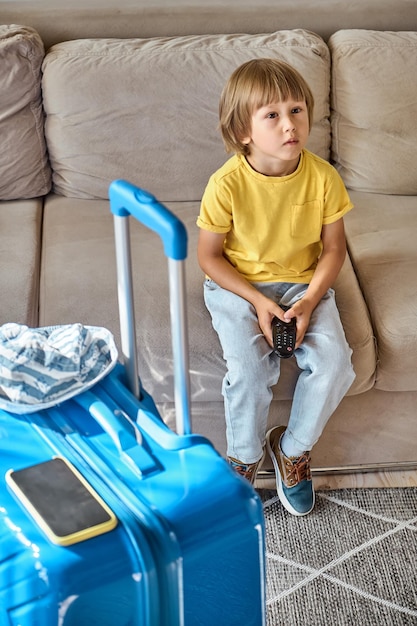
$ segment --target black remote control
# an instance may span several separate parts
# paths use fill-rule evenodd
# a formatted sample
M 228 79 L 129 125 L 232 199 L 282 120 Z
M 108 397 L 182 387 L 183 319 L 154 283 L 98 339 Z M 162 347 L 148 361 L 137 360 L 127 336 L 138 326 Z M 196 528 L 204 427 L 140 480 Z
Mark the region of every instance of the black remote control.
M 288 358 L 292 356 L 294 352 L 296 340 L 296 318 L 292 318 L 289 322 L 284 322 L 275 316 L 272 321 L 273 340 L 274 350 L 280 358 Z M 287 309 L 280 305 L 285 310 Z

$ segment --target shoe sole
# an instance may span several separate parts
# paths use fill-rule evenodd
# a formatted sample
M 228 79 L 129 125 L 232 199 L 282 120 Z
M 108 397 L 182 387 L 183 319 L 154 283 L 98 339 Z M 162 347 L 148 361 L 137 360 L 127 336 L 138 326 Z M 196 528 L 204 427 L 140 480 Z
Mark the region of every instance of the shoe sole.
M 315 494 L 313 490 L 313 500 L 311 508 L 305 512 L 300 512 L 293 508 L 287 499 L 284 493 L 282 486 L 283 483 L 279 467 L 278 462 L 270 444 L 269 436 L 267 436 L 266 441 L 266 447 L 274 466 L 276 481 L 277 492 L 280 502 L 289 513 L 295 516 L 304 516 L 308 514 L 313 510 L 315 503 Z

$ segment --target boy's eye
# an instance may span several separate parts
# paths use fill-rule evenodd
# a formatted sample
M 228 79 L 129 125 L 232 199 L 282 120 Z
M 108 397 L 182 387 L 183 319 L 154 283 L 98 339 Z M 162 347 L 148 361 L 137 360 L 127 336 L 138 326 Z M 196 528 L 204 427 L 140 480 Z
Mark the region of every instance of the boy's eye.
M 266 117 L 268 118 L 266 119 L 274 119 L 279 118 L 279 114 L 276 112 L 269 112 Z M 299 107 L 295 107 L 291 109 L 291 114 L 297 114 L 301 112 L 303 108 Z

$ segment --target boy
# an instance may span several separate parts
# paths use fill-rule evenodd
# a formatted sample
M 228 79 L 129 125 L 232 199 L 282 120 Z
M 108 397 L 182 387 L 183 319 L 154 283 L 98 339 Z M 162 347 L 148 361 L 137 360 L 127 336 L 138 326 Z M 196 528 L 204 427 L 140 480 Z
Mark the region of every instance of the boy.
M 204 194 L 197 223 L 199 227 L 198 261 L 205 274 L 204 298 L 222 347 L 228 370 L 223 382 L 228 460 L 235 469 L 253 483 L 265 444 L 275 468 L 278 495 L 284 507 L 294 515 L 305 515 L 314 508 L 314 494 L 310 469 L 310 450 L 319 438 L 328 420 L 349 388 L 355 377 L 351 364 L 351 351 L 346 341 L 331 287 L 343 264 L 346 251 L 343 216 L 353 207 L 340 176 L 330 164 L 305 149 L 313 116 L 313 96 L 304 79 L 289 65 L 274 59 L 256 59 L 243 64 L 229 78 L 220 99 L 220 126 L 226 150 L 236 152 L 210 179 Z M 280 360 L 273 350 L 271 322 L 274 316 L 286 322 L 295 317 L 297 337 L 294 354 L 301 372 L 295 389 L 288 426 L 266 430 L 273 385 L 279 381 Z

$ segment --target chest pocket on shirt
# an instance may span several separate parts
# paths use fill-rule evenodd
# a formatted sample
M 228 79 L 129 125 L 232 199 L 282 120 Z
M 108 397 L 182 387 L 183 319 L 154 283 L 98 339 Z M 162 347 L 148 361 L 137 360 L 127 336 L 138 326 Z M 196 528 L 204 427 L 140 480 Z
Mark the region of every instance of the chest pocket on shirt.
M 320 240 L 322 227 L 322 203 L 318 200 L 312 200 L 300 205 L 291 205 L 291 222 L 290 226 L 291 230 L 291 236 L 298 239 L 304 239 L 310 243 Z

